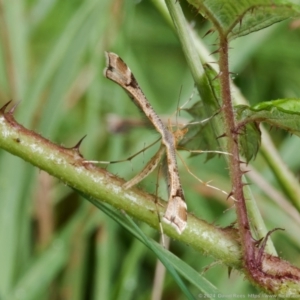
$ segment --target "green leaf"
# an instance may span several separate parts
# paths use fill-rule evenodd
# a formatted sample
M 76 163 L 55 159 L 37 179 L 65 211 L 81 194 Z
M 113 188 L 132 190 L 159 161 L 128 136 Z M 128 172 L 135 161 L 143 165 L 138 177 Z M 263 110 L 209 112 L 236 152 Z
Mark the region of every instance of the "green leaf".
M 218 75 L 219 75 L 216 71 L 212 66 L 208 64 L 204 64 L 204 67 L 203 65 L 208 81 L 208 83 L 213 94 L 209 102 L 209 104 L 213 110 L 219 110 L 222 102 L 221 97 L 221 90 L 220 81 L 216 79 L 218 79 Z M 207 103 L 207 101 L 204 102 Z
M 252 107 L 244 105 L 235 106 L 236 116 L 238 122 L 237 126 L 240 133 L 240 137 L 239 141 L 241 146 L 242 153 L 248 161 L 255 156 L 260 145 L 260 132 L 258 128 L 258 123 L 265 122 L 273 126 L 278 127 L 300 136 L 300 99 L 283 99 L 265 102 L 262 102 Z
M 203 104 L 201 100 L 200 100 L 191 107 L 186 110 L 190 115 L 194 117 L 191 123 L 198 122 L 201 123 L 188 125 L 188 131 L 179 144 L 179 148 L 191 150 L 209 150 L 218 149 L 218 143 L 214 133 L 211 126 L 211 122 L 209 121 L 202 123 L 200 122 L 205 119 L 205 112 Z M 207 153 L 207 159 L 211 158 L 216 154 L 212 153 Z M 200 153 L 193 153 L 192 156 L 202 154 Z
M 249 123 L 248 125 L 247 123 L 243 129 L 243 131 L 239 136 L 239 142 L 241 155 L 245 158 L 247 163 L 252 159 L 254 159 L 259 149 L 261 142 L 261 133 L 256 123 Z
M 288 113 L 292 113 L 299 114 L 300 112 L 300 99 L 281 99 L 277 100 L 269 101 L 265 102 L 262 102 L 252 107 L 252 110 L 260 111 L 261 110 L 271 110 L 275 108 L 284 112 Z
M 140 229 L 132 220 L 129 216 L 125 215 L 121 215 L 117 210 L 99 202 L 90 197 L 89 196 L 79 192 L 81 195 L 96 206 L 122 226 L 132 234 L 146 246 L 155 253 L 157 257 L 164 265 L 183 292 L 187 299 L 195 299 L 189 290 L 186 285 L 182 280 L 179 275 L 180 274 L 197 288 L 205 295 L 221 294 L 221 292 L 215 288 L 212 284 L 191 267 L 183 261 L 154 241 L 146 236 Z M 210 299 L 209 297 L 206 299 Z
M 202 15 L 213 23 L 216 30 L 221 34 L 231 39 L 248 34 L 252 32 L 260 30 L 273 24 L 287 19 L 293 17 L 299 16 L 300 11 L 300 7 L 288 1 L 282 0 L 233 0 L 212 0 L 208 1 L 202 0 L 186 0 L 191 4 L 195 6 L 199 12 Z
M 259 104 L 252 107 L 249 107 L 245 105 L 240 105 L 236 106 L 237 117 L 239 122 L 239 126 L 252 122 L 265 122 L 273 126 L 281 128 L 299 136 L 300 136 L 300 99 L 280 99 L 282 100 L 277 100 L 265 102 Z
M 81 206 L 81 208 L 60 231 L 57 232 L 50 245 L 42 252 L 40 254 L 33 257 L 32 261 L 30 261 L 26 270 L 18 279 L 12 289 L 5 297 L 5 299 L 14 300 L 24 300 L 41 299 L 40 295 L 44 293 L 51 284 L 59 275 L 66 266 L 68 260 L 70 255 L 70 247 L 75 236 L 79 238 L 90 235 L 90 230 L 93 225 L 98 218 L 92 217 L 91 212 L 88 206 Z
M 133 221 L 127 216 L 128 219 L 142 239 L 145 245 L 155 253 L 169 271 L 176 274 L 176 271 L 197 287 L 200 291 L 206 295 L 211 295 L 220 294 L 213 284 L 208 281 L 203 277 L 196 271 L 172 253 L 155 242 L 147 237 Z M 211 297 L 207 296 L 208 300 Z M 182 281 L 180 278 L 178 280 Z

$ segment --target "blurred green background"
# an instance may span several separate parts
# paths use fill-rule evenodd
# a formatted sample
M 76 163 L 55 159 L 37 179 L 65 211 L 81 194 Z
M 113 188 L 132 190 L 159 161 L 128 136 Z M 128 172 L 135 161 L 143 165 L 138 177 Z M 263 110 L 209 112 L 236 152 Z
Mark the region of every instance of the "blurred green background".
M 10 99 L 19 104 L 15 116 L 18 122 L 58 144 L 71 147 L 87 134 L 81 148 L 82 154 L 88 159 L 107 161 L 123 159 L 137 152 L 157 138 L 157 133 L 142 125 L 119 134 L 111 131 L 117 121 L 132 120 L 137 122 L 143 118 L 122 89 L 103 77 L 104 51 L 111 51 L 118 54 L 127 62 L 156 111 L 166 119 L 175 114 L 178 103 L 183 104 L 193 92 L 193 81 L 175 33 L 157 9 L 154 1 L 110 0 L 62 1 L 50 0 L 0 1 L 0 104 L 4 105 Z M 134 239 L 116 223 L 57 180 L 16 157 L 0 150 L 0 299 L 147 299 L 151 297 L 156 257 L 143 245 Z M 268 100 L 300 96 L 300 20 L 290 20 L 232 42 L 230 61 L 235 83 L 251 104 Z M 300 225 L 299 216 L 291 217 L 290 207 L 274 203 L 265 190 L 252 183 L 252 189 L 268 228 L 281 227 L 287 231 L 274 234 L 273 240 L 281 256 L 300 266 L 299 253 L 300 240 L 296 232 Z M 192 178 L 181 164 L 180 171 L 190 213 L 220 226 L 227 226 L 235 221 L 235 213 L 224 195 L 208 189 Z M 227 191 L 231 188 L 225 164 L 219 157 L 206 162 L 205 155 L 189 158 L 187 154 L 182 154 L 186 162 L 199 178 Z M 227 267 L 216 264 L 205 273 L 205 277 L 218 287 L 224 294 L 258 294 L 256 290 L 235 270 L 228 279 Z M 299 138 L 274 129 L 271 134 L 284 161 L 298 177 L 300 167 Z M 201 273 L 214 260 L 172 240 L 171 250 Z M 107 170 L 129 180 L 137 173 L 156 150 L 150 149 L 129 162 L 111 165 Z M 191 7 L 180 1 L 189 21 L 201 38 L 211 26 Z M 252 166 L 279 192 L 283 194 L 263 158 L 259 154 Z M 162 299 L 185 299 L 172 278 L 166 274 Z M 153 174 L 139 185 L 151 193 L 155 193 L 157 174 Z M 215 50 L 216 35 L 202 39 L 209 52 Z M 141 229 L 158 241 L 160 234 L 140 223 Z M 158 195 L 166 199 L 166 185 L 161 179 Z

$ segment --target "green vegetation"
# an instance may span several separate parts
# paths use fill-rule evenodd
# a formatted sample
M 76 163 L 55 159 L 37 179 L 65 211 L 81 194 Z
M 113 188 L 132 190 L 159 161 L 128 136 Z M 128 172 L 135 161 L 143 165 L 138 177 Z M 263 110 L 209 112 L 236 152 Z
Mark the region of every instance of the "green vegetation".
M 168 199 L 166 184 L 157 174 L 150 175 L 136 188 L 125 192 L 121 187 L 123 181 L 110 173 L 128 180 L 133 177 L 152 156 L 159 145 L 153 147 L 129 161 L 110 165 L 104 170 L 99 170 L 84 162 L 74 147 L 83 136 L 87 135 L 80 146 L 80 153 L 88 160 L 112 161 L 125 159 L 157 139 L 157 133 L 150 129 L 122 89 L 103 77 L 104 51 L 111 51 L 120 55 L 130 67 L 147 97 L 157 112 L 167 120 L 172 116 L 179 122 L 199 121 L 214 116 L 224 97 L 224 72 L 220 75 L 216 64 L 204 65 L 218 60 L 218 52 L 219 40 L 229 39 L 229 71 L 235 73 L 230 94 L 235 104 L 240 152 L 249 163 L 245 180 L 251 184 L 244 189 L 253 236 L 258 240 L 276 227 L 286 230 L 273 232 L 265 251 L 281 257 L 300 267 L 299 256 L 300 241 L 298 233 L 300 188 L 297 177 L 300 169 L 299 136 L 300 60 L 299 1 L 261 0 L 243 0 L 230 11 L 231 1 L 220 0 L 179 2 L 154 0 L 141 2 L 105 0 L 68 1 L 30 0 L 30 1 L 0 1 L 0 100 L 1 106 L 12 99 L 14 103 L 20 102 L 13 114 L 1 112 L 0 133 L 0 299 L 149 299 L 158 286 L 153 287 L 156 258 L 168 268 L 163 284 L 163 299 L 199 299 L 206 293 L 212 298 L 243 296 L 247 298 L 265 299 L 262 293 L 268 289 L 251 278 L 243 260 L 246 247 L 238 236 L 234 202 L 220 191 L 231 192 L 232 186 L 229 175 L 230 155 L 201 154 L 196 156 L 180 150 L 180 173 L 190 215 L 187 230 L 180 236 L 168 226 L 164 226 L 164 232 L 171 237 L 170 253 L 158 244 L 160 234 L 158 228 L 157 209 L 162 215 L 166 206 L 162 200 L 155 206 L 156 193 L 161 199 Z M 186 138 L 180 146 L 188 149 L 228 151 L 232 148 L 225 138 L 216 138 L 227 130 L 225 117 L 220 112 L 205 125 L 190 125 Z M 288 283 L 284 291 L 280 285 L 277 291 L 283 298 L 295 293 L 299 296 L 300 282 Z M 135 122 L 138 126 L 122 128 L 123 132 L 113 131 L 118 122 Z M 194 90 L 195 95 L 176 119 L 176 108 L 189 99 Z M 219 190 L 215 190 L 193 178 L 188 171 L 192 171 L 203 183 L 208 182 Z M 253 122 L 265 122 L 261 132 Z M 213 27 L 217 32 L 204 36 Z M 230 170 L 232 178 L 236 178 L 235 170 Z

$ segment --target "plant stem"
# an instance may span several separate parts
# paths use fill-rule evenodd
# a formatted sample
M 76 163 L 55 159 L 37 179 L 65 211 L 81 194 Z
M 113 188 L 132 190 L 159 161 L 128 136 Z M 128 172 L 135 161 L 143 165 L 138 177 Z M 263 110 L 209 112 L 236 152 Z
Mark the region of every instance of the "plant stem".
M 160 228 L 157 216 L 157 208 L 160 214 L 163 214 L 166 208 L 166 202 L 161 200 L 156 204 L 157 198 L 137 189 L 132 189 L 127 191 L 123 189 L 124 180 L 120 179 L 104 170 L 96 167 L 86 161 L 79 152 L 78 146 L 71 148 L 65 148 L 54 144 L 37 134 L 25 128 L 16 122 L 11 112 L 5 112 L 5 106 L 0 111 L 0 148 L 20 157 L 26 161 L 56 177 L 62 182 L 94 199 L 95 202 L 105 202 L 123 211 L 155 228 Z M 239 238 L 237 232 L 234 228 L 219 228 L 197 218 L 191 214 L 188 214 L 188 226 L 180 236 L 170 225 L 164 225 L 164 233 L 186 244 L 203 253 L 208 254 L 224 264 L 242 271 L 247 271 L 241 264 Z M 300 277 L 300 270 L 274 256 L 264 256 L 264 267 L 273 271 L 276 265 L 276 271 L 285 274 L 293 274 L 293 278 L 288 276 L 283 285 L 279 281 L 276 287 L 279 292 L 300 295 L 300 287 L 296 279 Z M 281 265 L 281 270 L 277 268 Z
M 215 100 L 202 65 L 213 59 L 209 56 L 209 52 L 205 47 L 192 27 L 189 26 L 186 20 L 179 4 L 171 0 L 166 0 L 167 7 L 174 23 L 172 26 L 175 30 L 181 43 L 186 60 L 192 74 L 200 96 L 203 101 L 206 114 L 206 117 L 209 117 L 220 108 L 215 105 Z M 245 186 L 243 190 L 246 198 L 247 196 L 247 206 L 248 216 L 253 227 L 255 227 L 258 240 L 266 235 L 268 231 L 265 225 L 252 194 L 249 186 Z M 211 135 L 220 136 L 224 133 L 223 123 L 213 119 L 211 121 L 213 131 Z M 270 238 L 269 240 L 266 249 L 268 253 L 276 255 L 276 250 Z M 242 97 L 239 91 L 231 81 L 230 85 L 234 95 L 239 97 L 239 101 Z M 218 142 L 222 150 L 227 151 L 227 141 L 224 139 L 219 139 Z M 218 65 L 214 63 L 209 65 L 219 74 L 219 69 Z M 160 5 L 160 10 L 166 9 L 164 5 Z M 155 2 L 160 2 L 163 0 L 152 0 Z M 166 17 L 166 12 L 164 11 L 162 16 Z M 244 176 L 242 180 L 246 180 Z M 169 18 L 166 19 L 169 23 Z
M 226 37 L 222 36 L 220 38 L 219 60 L 221 92 L 223 103 L 223 113 L 225 124 L 225 132 L 228 143 L 227 142 L 228 152 L 232 154 L 229 158 L 229 171 L 232 182 L 232 193 L 236 200 L 237 219 L 238 223 L 245 264 L 247 266 L 250 261 L 254 261 L 254 245 L 250 229 L 250 227 L 243 190 L 242 173 L 240 166 L 240 160 L 238 142 L 238 133 L 236 130 L 235 120 L 232 103 L 230 89 L 230 81 L 228 59 L 228 41 Z
M 157 216 L 157 209 L 161 215 L 166 211 L 167 202 L 160 199 L 156 205 L 156 197 L 135 188 L 126 191 L 123 187 L 125 181 L 94 165 L 85 161 L 79 152 L 78 147 L 69 148 L 65 148 L 52 143 L 48 140 L 37 134 L 32 131 L 28 130 L 16 122 L 10 112 L 6 113 L 2 109 L 0 112 L 0 148 L 20 157 L 38 168 L 43 170 L 59 179 L 60 181 L 98 201 L 110 204 L 112 206 L 127 213 L 135 218 L 144 222 L 154 228 L 159 229 L 159 222 Z M 188 217 L 188 228 L 180 235 L 170 226 L 163 223 L 164 233 L 189 245 L 203 252 L 208 253 L 224 263 L 236 268 L 240 267 L 238 238 L 235 229 L 221 229 L 201 220 L 190 214 Z
M 228 62 L 228 41 L 226 36 L 219 32 L 220 43 L 219 48 L 219 60 L 220 74 L 219 74 L 221 89 L 221 93 L 223 104 L 222 108 L 225 125 L 225 134 L 227 141 L 228 152 L 232 154 L 229 158 L 229 171 L 232 182 L 232 193 L 236 200 L 236 205 L 237 219 L 239 230 L 242 252 L 243 266 L 246 274 L 250 281 L 261 289 L 266 292 L 280 295 L 285 288 L 285 284 L 290 280 L 296 285 L 300 278 L 294 274 L 289 270 L 279 263 L 279 257 L 276 265 L 275 263 L 273 270 L 268 269 L 263 266 L 263 261 L 266 256 L 264 252 L 266 243 L 269 236 L 274 230 L 268 233 L 262 241 L 257 250 L 255 241 L 252 237 L 243 188 L 244 185 L 242 179 L 243 173 L 240 167 L 241 161 L 240 162 L 238 137 L 239 133 L 236 126 L 230 91 L 230 80 Z
M 273 265 L 272 270 L 264 266 L 268 256 L 264 251 L 267 239 L 263 240 L 261 247 L 257 248 L 256 243 L 252 236 L 250 229 L 250 220 L 247 211 L 246 201 L 244 192 L 243 173 L 240 167 L 241 161 L 239 153 L 238 137 L 239 133 L 236 126 L 230 91 L 230 76 L 228 62 L 228 42 L 226 33 L 223 33 L 220 27 L 212 21 L 219 33 L 220 42 L 219 55 L 219 65 L 220 71 L 219 75 L 221 91 L 221 95 L 223 103 L 222 108 L 223 121 L 224 125 L 220 123 L 216 128 L 221 128 L 221 132 L 228 138 L 219 140 L 228 152 L 232 154 L 228 159 L 229 172 L 232 182 L 232 194 L 237 199 L 236 207 L 242 251 L 242 262 L 244 271 L 251 282 L 265 292 L 277 294 L 286 294 L 285 287 L 288 284 L 293 290 L 294 296 L 299 294 L 298 284 L 300 277 L 294 273 L 289 267 L 287 268 L 284 261 L 276 257 L 276 260 L 272 255 L 272 260 L 277 261 Z M 190 35 L 186 28 L 185 21 L 179 3 L 175 3 L 171 0 L 165 0 L 180 40 L 182 44 L 184 52 L 191 69 L 196 84 L 202 99 L 206 102 L 210 93 L 207 88 L 206 81 L 202 66 L 198 67 L 200 60 Z M 262 238 L 270 235 L 265 233 Z M 251 220 L 256 220 L 252 215 Z M 255 228 L 256 223 L 252 224 Z

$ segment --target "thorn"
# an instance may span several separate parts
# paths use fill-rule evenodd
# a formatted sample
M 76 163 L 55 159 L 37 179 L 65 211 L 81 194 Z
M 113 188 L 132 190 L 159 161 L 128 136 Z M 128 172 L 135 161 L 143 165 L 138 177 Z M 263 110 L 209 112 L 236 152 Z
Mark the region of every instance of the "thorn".
M 0 108 L 0 112 L 4 114 L 7 107 L 12 101 L 11 99 L 10 101 L 9 101 Z
M 17 107 L 20 103 L 22 101 L 17 102 L 14 106 L 13 104 L 12 108 L 7 112 L 12 115 L 13 115 L 14 112 Z
M 271 234 L 275 231 L 280 230 L 285 230 L 282 228 L 274 228 L 273 230 L 269 231 L 265 237 L 259 240 L 260 241 L 262 241 L 262 243 L 259 249 L 258 254 L 256 260 L 256 265 L 261 268 L 263 255 L 267 242 L 267 241 Z
M 229 279 L 233 268 L 232 267 L 228 267 L 228 277 Z
M 234 195 L 233 191 L 231 191 L 228 195 L 226 199 L 226 201 L 232 196 Z
M 218 78 L 222 75 L 222 72 L 220 72 L 211 80 L 213 81 Z
M 222 138 L 227 136 L 227 134 L 225 133 L 221 135 L 216 138 L 217 139 Z
M 250 186 L 252 184 L 250 183 L 242 183 L 242 186 Z
M 210 55 L 212 55 L 220 52 L 220 48 L 218 48 L 218 49 L 209 54 Z
M 202 38 L 203 38 L 210 34 L 215 32 L 215 30 L 216 29 L 212 28 L 210 29 L 206 32 Z
M 240 160 L 239 161 L 238 160 L 239 164 L 246 164 L 246 165 L 248 164 L 244 161 Z
M 256 239 L 252 238 L 254 242 L 255 247 L 258 247 L 262 241 L 263 241 L 264 237 L 263 237 L 258 240 L 254 240 Z
M 242 174 L 246 174 L 251 171 L 249 170 L 242 170 Z
M 237 223 L 237 221 L 233 221 L 233 222 L 229 224 L 229 225 L 224 228 L 225 229 L 230 229 L 235 228 L 235 227 Z
M 244 133 L 245 133 L 245 127 L 242 123 L 242 126 L 240 122 L 231 132 L 236 135 L 240 135 Z
M 77 153 L 81 155 L 80 151 L 80 147 L 83 141 L 86 137 L 88 135 L 84 135 L 78 142 L 75 146 L 70 148 L 71 149 L 76 151 Z

